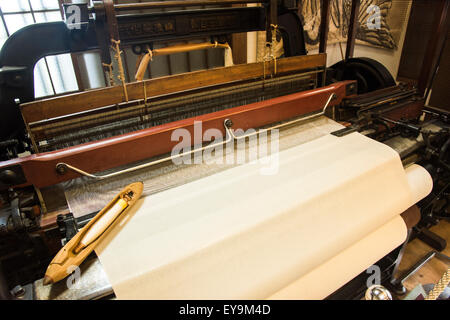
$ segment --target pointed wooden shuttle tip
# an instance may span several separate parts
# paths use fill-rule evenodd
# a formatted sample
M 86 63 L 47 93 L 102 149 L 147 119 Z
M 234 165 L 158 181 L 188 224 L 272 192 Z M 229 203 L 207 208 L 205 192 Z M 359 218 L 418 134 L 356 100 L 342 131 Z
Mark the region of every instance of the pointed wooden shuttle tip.
M 54 282 L 52 278 L 46 275 L 44 278 L 43 283 L 43 285 L 48 285 L 53 283 Z

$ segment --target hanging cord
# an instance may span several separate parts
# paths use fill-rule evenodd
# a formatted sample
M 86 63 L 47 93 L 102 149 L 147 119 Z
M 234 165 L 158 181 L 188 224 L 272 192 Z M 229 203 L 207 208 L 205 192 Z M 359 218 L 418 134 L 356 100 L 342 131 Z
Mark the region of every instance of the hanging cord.
M 278 25 L 272 24 L 270 26 L 272 29 L 272 37 L 271 42 L 266 42 L 265 44 L 266 48 L 266 52 L 263 59 L 263 69 L 264 67 L 263 76 L 263 89 L 264 87 L 264 82 L 266 78 L 266 62 L 268 62 L 273 61 L 274 63 L 273 75 L 277 75 L 277 59 L 275 51 L 276 37 L 276 36 L 278 29 Z
M 145 81 L 143 81 L 143 73 L 142 75 L 142 79 L 141 81 L 143 85 L 144 97 L 144 106 L 145 104 L 144 113 L 145 113 L 141 118 L 143 122 L 143 117 L 148 115 L 148 108 L 147 101 L 148 99 L 146 85 Z M 153 54 L 152 50 L 148 47 L 147 48 L 148 53 L 144 55 L 142 60 L 146 59 L 149 61 L 143 64 L 139 63 L 139 68 L 142 68 L 142 65 L 146 66 L 150 65 L 149 64 L 153 59 Z M 144 73 L 146 72 L 144 71 L 140 71 Z M 138 81 L 140 80 L 138 79 L 137 79 Z M 139 74 L 139 69 L 138 72 Z
M 125 75 L 121 56 L 122 52 L 120 49 L 120 40 L 117 40 L 111 39 L 112 44 L 113 42 L 113 46 L 112 48 L 115 52 L 115 58 L 117 61 L 119 69 L 119 75 L 118 77 L 122 84 L 126 101 L 128 102 L 129 101 L 127 88 L 126 83 Z
M 439 281 L 429 293 L 427 298 L 424 300 L 437 300 L 438 298 L 444 291 L 450 282 L 450 268 L 448 268 Z
M 266 52 L 263 58 L 263 78 L 262 87 L 263 91 L 265 89 L 266 71 L 266 62 L 269 61 L 269 54 L 267 53 Z M 268 42 L 266 42 L 265 52 L 269 48 L 271 44 Z
M 142 81 L 144 89 L 144 103 L 146 107 L 147 105 L 147 94 L 146 85 L 144 81 Z M 147 55 L 150 63 L 153 59 L 153 54 L 151 49 L 149 48 L 147 48 L 148 53 L 147 51 L 146 57 Z
M 271 50 L 271 54 L 272 58 L 274 61 L 274 73 L 276 76 L 277 72 L 277 58 L 275 52 L 275 48 L 276 38 L 278 30 L 278 25 L 274 24 L 269 25 L 272 29 L 272 37 Z
M 108 64 L 104 63 L 102 63 L 102 66 L 108 68 L 107 75 L 108 73 L 109 82 L 110 86 L 114 86 L 115 85 L 113 75 L 113 67 L 112 63 Z

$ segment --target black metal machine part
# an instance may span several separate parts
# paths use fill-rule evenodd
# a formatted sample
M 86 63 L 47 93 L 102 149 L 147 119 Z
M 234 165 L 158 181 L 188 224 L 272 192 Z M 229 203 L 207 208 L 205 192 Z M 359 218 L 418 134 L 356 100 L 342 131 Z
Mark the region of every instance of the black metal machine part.
M 448 244 L 443 238 L 427 229 L 439 223 L 440 219 L 450 221 L 450 124 L 449 117 L 450 115 L 448 111 L 430 108 L 424 110 L 429 112 L 430 118 L 435 124 L 441 126 L 443 129 L 437 132 L 421 131 L 424 141 L 424 146 L 421 151 L 421 159 L 419 163 L 429 172 L 433 179 L 433 189 L 430 195 L 420 202 L 422 218 L 418 225 L 414 229 L 413 237 L 416 237 L 438 251 L 444 250 Z
M 365 271 L 360 274 L 351 280 L 346 284 L 325 298 L 327 300 L 359 300 L 363 298 L 366 290 L 367 290 L 367 283 L 369 279 L 373 274 Z M 378 261 L 374 265 L 380 268 L 380 284 L 392 290 L 391 282 L 393 278 L 393 274 L 395 270 L 396 263 L 402 247 L 398 247 L 387 255 Z
M 297 13 L 284 7 L 280 7 L 278 10 L 278 29 L 283 39 L 284 49 L 284 56 L 286 57 L 302 55 L 307 55 L 306 44 L 304 37 L 303 23 Z
M 382 64 L 375 60 L 370 58 L 352 58 L 340 61 L 332 66 L 327 70 L 327 81 L 330 83 L 337 81 L 348 80 L 357 80 L 358 86 L 358 94 L 366 93 L 396 85 L 396 83 L 389 71 Z
M 40 212 L 38 204 L 39 202 L 33 189 L 25 189 L 17 191 L 11 190 L 6 194 L 2 194 L 0 198 L 0 262 L 5 279 L 5 283 L 9 290 L 13 288 L 17 285 L 24 285 L 33 281 L 42 276 L 43 269 L 50 261 L 52 256 L 59 248 L 60 234 L 54 230 L 41 230 L 40 225 Z

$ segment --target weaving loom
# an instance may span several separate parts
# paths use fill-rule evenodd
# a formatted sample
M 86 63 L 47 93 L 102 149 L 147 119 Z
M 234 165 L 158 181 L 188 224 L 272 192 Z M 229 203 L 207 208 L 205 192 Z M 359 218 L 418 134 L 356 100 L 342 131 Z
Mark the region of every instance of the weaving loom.
M 170 10 L 180 5 L 179 1 L 118 5 L 106 0 L 78 6 L 83 15 L 78 29 L 66 22 L 41 24 L 19 31 L 6 42 L 0 55 L 2 83 L 0 100 L 5 111 L 1 131 L 0 187 L 3 193 L 2 212 L 8 222 L 0 224 L 0 234 L 6 238 L 25 230 L 24 243 L 33 235 L 39 235 L 39 244 L 34 244 L 33 259 L 40 255 L 40 263 L 30 265 L 31 270 L 21 283 L 29 283 L 35 299 L 96 299 L 114 296 L 118 298 L 233 299 L 294 299 L 353 298 L 364 293 L 365 271 L 372 263 L 381 266 L 384 282 L 391 283 L 408 233 L 421 217 L 416 204 L 431 192 L 433 181 L 419 152 L 427 142 L 440 142 L 447 125 L 441 112 L 424 108 L 424 100 L 414 88 L 396 84 L 386 68 L 372 59 L 355 58 L 344 61 L 349 70 L 364 70 L 363 79 L 350 72 L 343 74 L 341 64 L 327 69 L 325 53 L 306 55 L 302 23 L 296 13 L 278 5 L 278 1 L 182 1 L 187 10 Z M 144 182 L 143 199 L 118 231 L 102 241 L 93 258 L 81 265 L 82 288 L 70 290 L 64 282 L 43 286 L 42 270 L 62 244 L 68 242 L 123 186 L 136 181 Z M 105 73 L 113 80 L 115 71 L 119 81 L 112 81 L 109 87 L 34 101 L 33 67 L 39 57 L 60 53 L 84 52 L 99 49 Z M 269 52 L 263 61 L 144 80 L 142 74 L 153 56 L 206 48 L 228 51 L 231 33 L 265 31 Z M 126 83 L 121 66 L 121 46 L 132 46 L 142 59 L 135 82 Z M 52 43 L 18 57 L 11 55 L 13 49 L 38 34 L 49 33 Z M 185 157 L 195 164 L 176 164 L 173 150 L 181 141 L 173 138 L 178 129 L 192 137 L 184 146 Z M 206 37 L 212 41 L 199 45 L 174 46 L 160 52 L 151 48 L 159 41 L 191 40 Z M 262 165 L 257 161 L 268 161 L 279 156 L 279 173 L 264 179 L 257 173 Z M 215 149 L 209 162 L 195 163 L 195 156 L 215 146 L 225 147 L 233 145 L 222 154 Z M 307 288 L 319 275 L 329 273 L 328 284 L 313 292 Z M 244 161 L 227 163 L 228 154 L 234 159 L 240 140 L 243 144 Z M 168 9 L 162 12 L 120 14 L 125 10 Z M 135 247 L 149 248 L 141 261 L 133 254 Z M 362 254 L 352 262 L 348 258 L 371 247 L 373 254 Z M 333 264 L 345 269 L 345 274 L 333 274 L 330 270 Z M 274 48 L 282 40 L 284 56 L 276 56 Z M 425 110 L 434 117 L 431 122 L 419 120 Z M 270 266 L 260 268 L 251 281 L 249 276 L 265 260 Z M 23 262 L 20 258 L 9 265 L 8 273 Z M 207 130 L 215 130 L 215 139 L 204 139 Z M 348 294 L 345 290 L 357 282 L 359 287 Z M 256 4 L 252 7 L 229 7 L 225 5 Z M 145 27 L 154 31 L 144 35 L 141 30 Z M 134 269 L 127 264 L 127 260 L 136 262 Z M 112 69 L 113 59 L 119 70 Z M 32 154 L 18 157 L 24 151 Z M 189 279 L 198 279 L 197 286 Z M 189 9 L 201 5 L 203 9 Z

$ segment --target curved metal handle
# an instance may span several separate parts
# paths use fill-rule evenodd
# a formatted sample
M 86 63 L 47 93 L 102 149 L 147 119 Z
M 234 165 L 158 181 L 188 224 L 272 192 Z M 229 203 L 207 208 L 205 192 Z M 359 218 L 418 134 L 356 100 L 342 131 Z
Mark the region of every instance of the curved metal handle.
M 221 145 L 228 143 L 232 140 L 230 120 L 226 119 L 224 122 L 227 140 L 218 142 L 212 144 L 186 152 L 153 161 L 133 167 L 112 173 L 103 175 L 97 175 L 91 174 L 80 169 L 65 163 L 57 163 L 56 168 L 57 172 L 61 174 L 65 174 L 69 170 L 79 173 L 80 175 L 88 177 L 94 179 L 101 180 L 117 176 L 122 174 L 131 172 L 149 167 L 158 164 L 196 153 L 197 152 L 202 151 Z
M 263 133 L 272 130 L 298 123 L 317 118 L 321 116 L 325 115 L 327 109 L 331 101 L 336 97 L 336 93 L 332 93 L 329 97 L 321 112 L 317 113 L 307 116 L 290 121 L 279 124 L 268 128 L 262 129 L 259 130 L 246 135 L 238 136 L 234 135 L 234 134 L 231 130 L 230 132 L 231 136 L 236 140 L 244 139 L 249 137 Z
M 60 174 L 64 174 L 69 170 L 73 171 L 83 176 L 98 180 L 101 180 L 114 177 L 123 174 L 132 172 L 171 160 L 179 158 L 222 145 L 226 144 L 232 140 L 238 140 L 243 139 L 275 129 L 301 122 L 313 119 L 324 115 L 332 99 L 336 97 L 336 93 L 332 93 L 329 97 L 321 112 L 308 116 L 297 119 L 253 132 L 249 134 L 240 136 L 236 136 L 231 129 L 233 122 L 229 119 L 224 119 L 224 126 L 226 133 L 226 140 L 215 143 L 186 152 L 180 154 L 174 155 L 156 160 L 130 168 L 104 175 L 95 175 L 82 170 L 78 168 L 62 162 L 56 165 L 56 171 Z

